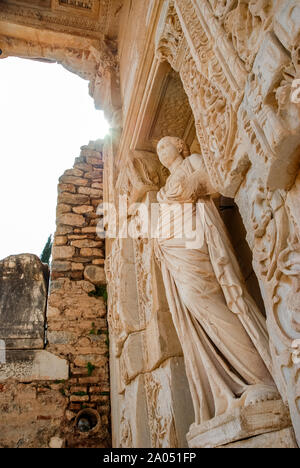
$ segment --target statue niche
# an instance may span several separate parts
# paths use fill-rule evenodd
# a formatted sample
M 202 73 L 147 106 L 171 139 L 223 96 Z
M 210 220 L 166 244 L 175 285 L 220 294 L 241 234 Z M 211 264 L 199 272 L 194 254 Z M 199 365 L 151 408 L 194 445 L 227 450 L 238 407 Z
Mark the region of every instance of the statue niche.
M 202 156 L 198 154 L 191 155 L 185 142 L 175 137 L 165 137 L 159 143 L 157 148 L 160 161 L 170 172 L 170 176 L 158 195 L 158 201 L 160 205 L 160 216 L 159 225 L 163 229 L 169 218 L 167 206 L 177 204 L 182 205 L 189 203 L 191 207 L 189 220 L 184 217 L 184 223 L 192 221 L 201 231 L 199 246 L 191 245 L 184 231 L 181 237 L 177 235 L 183 219 L 175 215 L 173 219 L 173 228 L 166 237 L 158 228 L 155 244 L 156 255 L 160 263 L 169 306 L 184 354 L 186 370 L 195 411 L 195 421 L 197 425 L 228 412 L 237 407 L 244 407 L 258 402 L 280 398 L 271 375 L 272 367 L 265 319 L 248 292 L 224 225 L 212 199 L 214 191 L 209 179 Z

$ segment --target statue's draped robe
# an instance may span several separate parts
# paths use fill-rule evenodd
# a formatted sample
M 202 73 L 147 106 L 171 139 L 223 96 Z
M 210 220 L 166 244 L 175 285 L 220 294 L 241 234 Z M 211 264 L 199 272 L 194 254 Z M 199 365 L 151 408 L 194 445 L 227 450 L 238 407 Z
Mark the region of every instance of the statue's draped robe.
M 162 210 L 160 221 L 163 226 L 167 210 L 163 208 L 165 204 L 185 203 L 198 201 L 201 206 L 194 203 L 190 213 L 193 219 L 197 216 L 198 224 L 197 228 L 202 231 L 202 241 L 197 248 L 186 248 L 186 237 L 175 238 L 174 234 L 181 230 L 181 218 L 175 215 L 173 234 L 156 240 L 156 253 L 160 262 L 169 306 L 184 354 L 187 375 L 195 410 L 196 425 L 225 412 L 250 385 L 261 384 L 272 385 L 272 379 L 270 375 L 271 363 L 265 320 L 247 291 L 224 225 L 212 200 L 208 199 L 198 199 L 195 188 L 196 175 L 190 161 L 186 159 L 169 178 L 165 187 L 159 192 L 158 199 Z

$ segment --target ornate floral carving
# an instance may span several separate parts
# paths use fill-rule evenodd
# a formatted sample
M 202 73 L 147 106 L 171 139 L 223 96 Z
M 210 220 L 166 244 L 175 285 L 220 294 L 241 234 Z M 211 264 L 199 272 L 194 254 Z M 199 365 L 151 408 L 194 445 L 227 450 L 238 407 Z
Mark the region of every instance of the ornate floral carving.
M 237 116 L 233 106 L 239 92 L 237 88 L 231 87 L 214 48 L 214 43 L 200 22 L 201 13 L 196 8 L 191 0 L 184 2 L 175 0 L 176 11 L 171 5 L 169 12 L 175 25 L 180 24 L 176 18 L 178 13 L 188 32 L 186 36 L 190 37 L 190 50 L 186 51 L 182 58 L 179 72 L 194 115 L 197 134 L 210 176 L 216 188 L 224 194 L 233 196 L 238 187 L 249 164 L 247 155 L 243 152 L 239 152 L 239 141 L 237 133 Z M 174 67 L 174 53 L 164 55 Z M 165 48 L 169 36 L 163 34 Z
M 158 57 L 162 60 L 167 60 L 172 66 L 175 70 L 178 68 L 177 64 L 182 46 L 184 41 L 184 36 L 175 8 L 174 4 L 174 0 L 170 0 L 169 6 L 166 15 L 164 22 L 164 28 L 159 40 L 157 48 L 157 53 Z
M 67 14 L 56 14 L 52 11 L 36 9 L 37 8 L 29 8 L 0 3 L 0 19 L 3 20 L 12 21 L 16 23 L 28 26 L 28 25 L 41 27 L 41 23 L 46 29 L 69 33 L 75 30 L 78 35 L 83 35 L 87 37 L 101 38 L 102 36 L 97 21 L 91 19 L 80 15 L 75 16 Z
M 230 104 L 226 100 L 220 91 L 202 75 L 197 70 L 193 59 L 191 55 L 187 54 L 183 65 L 180 71 L 180 74 L 192 108 L 195 116 L 197 134 L 209 173 L 216 189 L 221 191 L 225 189 L 226 185 L 226 179 L 230 173 L 234 162 L 234 157 L 236 130 L 236 115 Z
M 96 3 L 95 0 L 59 0 L 59 4 L 61 5 L 65 5 L 81 9 L 84 8 L 82 9 L 92 10 L 94 4 Z

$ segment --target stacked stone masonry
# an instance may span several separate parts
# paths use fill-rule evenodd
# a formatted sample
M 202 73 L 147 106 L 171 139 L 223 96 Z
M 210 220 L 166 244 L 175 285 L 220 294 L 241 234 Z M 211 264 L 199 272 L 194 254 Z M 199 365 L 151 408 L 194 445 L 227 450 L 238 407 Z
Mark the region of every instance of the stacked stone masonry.
M 109 355 L 106 310 L 104 262 L 105 250 L 103 241 L 96 234 L 98 220 L 97 209 L 102 201 L 103 173 L 102 142 L 96 142 L 82 148 L 80 157 L 76 159 L 73 169 L 66 171 L 58 183 L 57 225 L 52 252 L 51 282 L 48 304 L 48 327 L 47 332 L 48 350 L 68 360 L 70 365 L 70 379 L 61 385 L 61 392 L 67 397 L 67 408 L 65 426 L 65 443 L 69 446 L 110 446 L 110 409 L 108 359 Z M 92 408 L 99 413 L 101 420 L 101 431 L 84 439 L 80 436 L 76 440 L 71 424 L 82 409 Z
M 60 179 L 58 187 L 57 225 L 52 252 L 49 295 L 47 300 L 48 269 L 34 255 L 24 255 L 9 257 L 1 262 L 0 300 L 0 315 L 1 319 L 0 338 L 4 339 L 8 348 L 6 352 L 7 364 L 0 364 L 0 447 L 40 448 L 51 447 L 107 447 L 111 446 L 110 423 L 110 396 L 108 362 L 109 356 L 109 344 L 106 314 L 106 281 L 104 271 L 104 260 L 105 252 L 103 240 L 98 238 L 96 231 L 98 220 L 97 209 L 102 200 L 102 175 L 103 169 L 102 142 L 98 141 L 82 148 L 81 154 L 71 170 L 67 170 Z M 85 433 L 79 430 L 80 415 L 85 416 L 82 411 L 89 415 L 91 410 L 97 424 Z

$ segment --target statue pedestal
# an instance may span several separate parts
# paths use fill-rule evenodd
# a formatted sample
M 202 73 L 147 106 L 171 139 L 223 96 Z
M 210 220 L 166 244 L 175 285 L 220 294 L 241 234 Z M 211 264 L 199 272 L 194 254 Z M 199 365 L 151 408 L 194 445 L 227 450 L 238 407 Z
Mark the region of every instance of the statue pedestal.
M 257 403 L 251 406 L 236 408 L 232 411 L 217 417 L 200 425 L 193 424 L 187 436 L 189 448 L 214 448 L 227 446 L 240 448 L 249 446 L 254 447 L 266 447 L 269 445 L 277 447 L 297 448 L 291 422 L 288 407 L 280 400 L 274 400 Z

